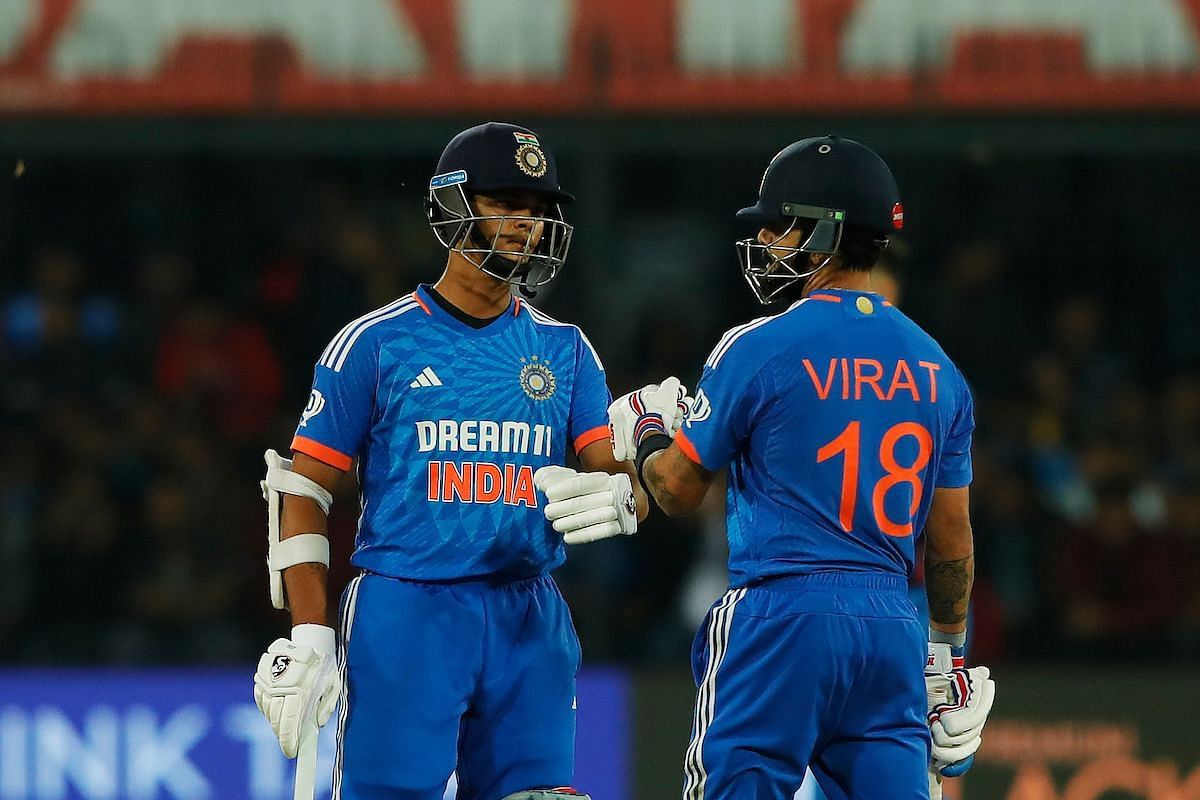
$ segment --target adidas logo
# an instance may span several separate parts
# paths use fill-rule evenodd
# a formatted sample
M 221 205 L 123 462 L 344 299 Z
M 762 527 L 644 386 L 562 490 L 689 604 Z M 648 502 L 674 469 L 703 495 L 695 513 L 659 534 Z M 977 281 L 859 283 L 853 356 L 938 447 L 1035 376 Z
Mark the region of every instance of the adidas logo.
M 410 384 L 410 388 L 414 388 L 438 386 L 443 386 L 442 382 L 433 370 L 429 367 L 425 367 L 422 371 Z

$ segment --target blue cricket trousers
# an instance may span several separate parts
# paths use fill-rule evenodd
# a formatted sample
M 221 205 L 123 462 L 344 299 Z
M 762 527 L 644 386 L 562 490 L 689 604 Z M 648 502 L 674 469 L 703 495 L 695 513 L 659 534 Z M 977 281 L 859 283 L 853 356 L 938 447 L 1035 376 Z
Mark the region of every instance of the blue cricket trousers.
M 712 608 L 693 646 L 693 671 L 698 689 L 691 742 L 685 758 L 684 800 L 791 800 L 809 766 L 829 800 L 927 800 L 930 750 L 923 671 L 926 655 L 926 632 L 907 597 L 904 578 L 881 574 L 831 572 L 773 578 L 727 592 Z
M 570 784 L 573 774 L 575 731 L 575 684 L 581 651 L 566 604 L 549 575 L 500 584 L 478 581 L 431 583 L 408 581 L 367 573 L 353 579 L 342 596 L 339 661 L 345 682 L 338 722 L 338 749 L 334 772 L 334 800 L 440 800 L 451 773 L 457 769 L 460 800 L 496 800 L 522 789 Z

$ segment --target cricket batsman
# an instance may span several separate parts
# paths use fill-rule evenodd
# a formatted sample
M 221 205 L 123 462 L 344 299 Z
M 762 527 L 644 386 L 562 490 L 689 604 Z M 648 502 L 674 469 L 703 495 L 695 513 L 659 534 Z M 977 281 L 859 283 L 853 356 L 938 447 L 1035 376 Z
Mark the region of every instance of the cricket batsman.
M 492 122 L 464 130 L 447 144 L 427 189 L 429 226 L 449 255 L 441 278 L 345 325 L 317 360 L 312 390 L 291 444 L 292 460 L 268 450 L 264 491 L 269 508 L 271 594 L 275 607 L 291 607 L 292 635 L 276 640 L 262 656 L 254 680 L 256 702 L 271 724 L 286 755 L 295 755 L 303 737 L 328 720 L 340 698 L 333 794 L 336 800 L 441 800 L 450 775 L 457 771 L 459 800 L 536 800 L 572 796 L 576 675 L 582 652 L 568 610 L 550 573 L 565 560 L 565 546 L 635 532 L 649 505 L 642 488 L 631 483 L 632 467 L 613 457 L 606 410 L 611 398 L 599 356 L 578 327 L 549 317 L 518 296 L 552 280 L 564 264 L 573 232 L 561 209 L 574 198 L 560 187 L 555 159 L 537 133 L 516 125 Z M 352 563 L 360 571 L 343 593 L 335 631 L 325 590 L 329 549 L 326 518 L 338 479 L 357 463 L 361 510 Z M 564 467 L 569 450 L 577 456 L 584 473 Z
M 904 215 L 894 176 L 880 157 L 857 141 L 827 135 L 795 142 L 773 158 L 762 179 L 756 204 L 737 213 L 758 232 L 736 244 L 743 274 L 760 302 L 785 301 L 786 309 L 727 331 L 707 359 L 685 425 L 673 433 L 673 414 L 682 391 L 674 377 L 620 398 L 609 407 L 616 458 L 633 460 L 640 481 L 666 513 L 679 516 L 697 509 L 717 472 L 728 467 L 727 524 L 730 589 L 712 608 L 692 650 L 698 694 L 684 773 L 685 800 L 791 799 L 809 767 L 829 800 L 921 800 L 940 797 L 940 776 L 960 774 L 970 766 L 995 694 L 987 667 L 964 667 L 966 619 L 975 563 L 968 506 L 974 409 L 965 379 L 937 342 L 871 288 L 871 269 Z M 927 539 L 925 562 L 931 622 L 927 633 L 905 593 L 915 557 L 914 539 L 923 530 Z

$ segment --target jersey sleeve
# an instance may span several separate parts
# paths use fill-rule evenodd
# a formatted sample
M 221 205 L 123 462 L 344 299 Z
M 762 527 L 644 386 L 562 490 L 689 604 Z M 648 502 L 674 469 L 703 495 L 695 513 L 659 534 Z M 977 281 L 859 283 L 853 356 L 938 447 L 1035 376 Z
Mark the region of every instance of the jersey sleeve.
M 965 381 L 960 377 L 960 395 L 957 412 L 944 445 L 935 485 L 941 488 L 959 488 L 970 485 L 973 478 L 971 451 L 973 434 L 975 428 L 974 407 L 971 393 Z
M 674 440 L 688 458 L 710 471 L 716 471 L 726 466 L 733 457 L 739 446 L 751 433 L 754 416 L 762 398 L 761 379 L 758 374 L 749 375 L 736 368 L 736 362 L 724 358 L 717 367 L 705 366 L 697 386 L 692 409 Z
M 576 455 L 589 445 L 609 436 L 607 409 L 612 400 L 602 363 L 587 338 L 581 333 L 576 355 L 574 390 L 571 400 L 569 426 L 569 437 Z
M 376 352 L 370 341 L 357 340 L 342 359 L 324 358 L 315 366 L 313 387 L 297 428 L 291 447 L 293 451 L 303 453 L 343 471 L 348 470 L 359 452 L 369 427 L 374 407 L 377 370 Z M 325 352 L 335 351 L 336 339 Z

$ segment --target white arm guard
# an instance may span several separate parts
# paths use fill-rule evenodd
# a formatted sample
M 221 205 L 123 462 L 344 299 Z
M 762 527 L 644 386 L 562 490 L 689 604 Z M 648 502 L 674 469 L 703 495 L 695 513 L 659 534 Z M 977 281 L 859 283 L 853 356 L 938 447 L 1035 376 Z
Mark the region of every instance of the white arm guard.
M 318 534 L 299 534 L 280 541 L 280 525 L 283 495 L 288 494 L 312 499 L 327 515 L 332 504 L 332 495 L 319 484 L 304 476 L 291 471 L 292 460 L 281 457 L 274 449 L 268 449 L 263 456 L 267 466 L 266 475 L 260 486 L 268 507 L 268 568 L 272 605 L 279 610 L 287 607 L 282 578 L 282 570 L 299 563 L 318 563 L 329 566 L 329 543 L 326 536 Z

